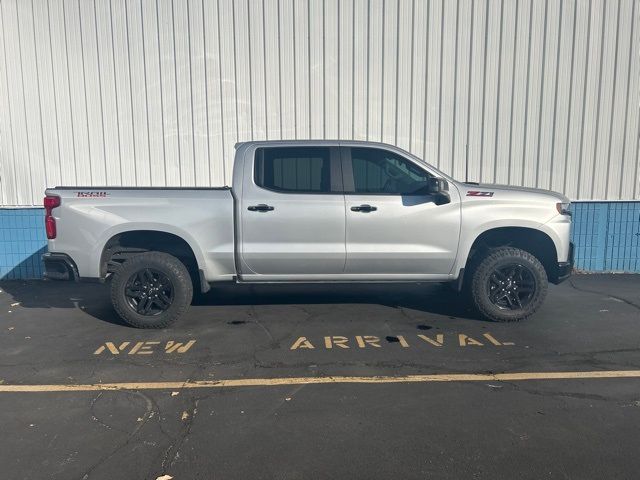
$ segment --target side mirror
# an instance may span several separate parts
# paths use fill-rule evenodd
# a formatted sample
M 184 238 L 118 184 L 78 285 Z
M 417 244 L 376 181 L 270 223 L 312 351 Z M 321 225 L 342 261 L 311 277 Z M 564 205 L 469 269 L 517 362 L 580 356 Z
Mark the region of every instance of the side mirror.
M 440 205 L 445 204 L 450 202 L 450 197 L 448 193 L 449 188 L 448 183 L 445 179 L 441 178 L 433 177 L 429 177 L 427 184 L 427 190 L 429 195 L 433 195 L 435 198 L 435 204 Z
M 448 184 L 446 180 L 442 178 L 430 177 L 427 182 L 427 190 L 430 195 L 437 195 L 448 191 Z

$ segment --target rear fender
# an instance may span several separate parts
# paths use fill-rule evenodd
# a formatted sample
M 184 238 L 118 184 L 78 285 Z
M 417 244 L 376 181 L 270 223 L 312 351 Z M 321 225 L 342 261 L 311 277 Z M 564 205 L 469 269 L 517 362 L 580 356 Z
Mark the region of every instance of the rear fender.
M 92 262 L 91 266 L 92 274 L 86 276 L 100 277 L 101 273 L 100 269 L 102 260 L 102 254 L 106 246 L 115 236 L 123 233 L 148 230 L 172 234 L 184 240 L 189 246 L 193 252 L 197 263 L 198 269 L 202 270 L 206 268 L 206 261 L 204 256 L 196 241 L 186 231 L 171 225 L 159 223 L 147 222 L 143 223 L 137 223 L 133 224 L 129 223 L 115 226 L 105 231 L 103 238 L 107 239 L 97 245 L 92 252 L 92 258 L 101 259 L 97 262 Z

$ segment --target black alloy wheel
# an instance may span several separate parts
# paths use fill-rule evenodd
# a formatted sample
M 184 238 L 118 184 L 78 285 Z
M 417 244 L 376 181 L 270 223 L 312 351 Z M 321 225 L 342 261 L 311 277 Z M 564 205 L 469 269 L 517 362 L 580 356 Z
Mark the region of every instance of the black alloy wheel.
M 146 268 L 136 272 L 128 278 L 125 288 L 125 295 L 128 306 L 140 315 L 151 316 L 158 315 L 167 310 L 173 302 L 174 294 L 174 289 L 170 279 L 163 273 L 157 270 L 150 268 Z
M 516 310 L 523 310 L 530 304 L 534 295 L 536 285 L 536 281 L 533 273 L 526 267 L 519 263 L 515 263 L 504 265 L 496 266 L 488 279 L 487 285 L 489 300 L 496 306 L 501 309 Z

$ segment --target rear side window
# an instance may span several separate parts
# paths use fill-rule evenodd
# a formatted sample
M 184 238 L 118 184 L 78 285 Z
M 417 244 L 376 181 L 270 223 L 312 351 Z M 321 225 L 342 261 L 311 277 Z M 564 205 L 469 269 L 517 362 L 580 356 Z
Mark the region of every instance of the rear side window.
M 284 147 L 280 148 L 262 148 L 257 150 L 256 155 L 254 178 L 257 185 L 273 191 L 289 193 L 327 193 L 331 191 L 330 149 L 323 147 Z

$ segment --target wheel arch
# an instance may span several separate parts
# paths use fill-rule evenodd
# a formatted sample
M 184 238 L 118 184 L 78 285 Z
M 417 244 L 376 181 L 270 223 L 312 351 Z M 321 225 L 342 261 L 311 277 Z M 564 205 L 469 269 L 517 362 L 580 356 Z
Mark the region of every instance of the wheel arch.
M 546 233 L 538 229 L 534 228 L 519 226 L 509 226 L 492 228 L 484 231 L 477 236 L 469 249 L 465 264 L 465 269 L 468 270 L 478 256 L 478 254 L 497 247 L 508 246 L 521 249 L 530 253 L 540 261 L 545 269 L 548 278 L 552 279 L 557 270 L 557 251 L 556 246 L 552 238 Z
M 111 235 L 101 248 L 99 270 L 100 278 L 105 278 L 108 274 L 113 272 L 125 261 L 132 256 L 141 253 L 151 251 L 157 251 L 169 254 L 179 259 L 187 268 L 195 285 L 202 287 L 201 282 L 201 271 L 203 260 L 199 251 L 193 248 L 192 244 L 180 234 L 153 228 L 141 228 L 120 231 Z

